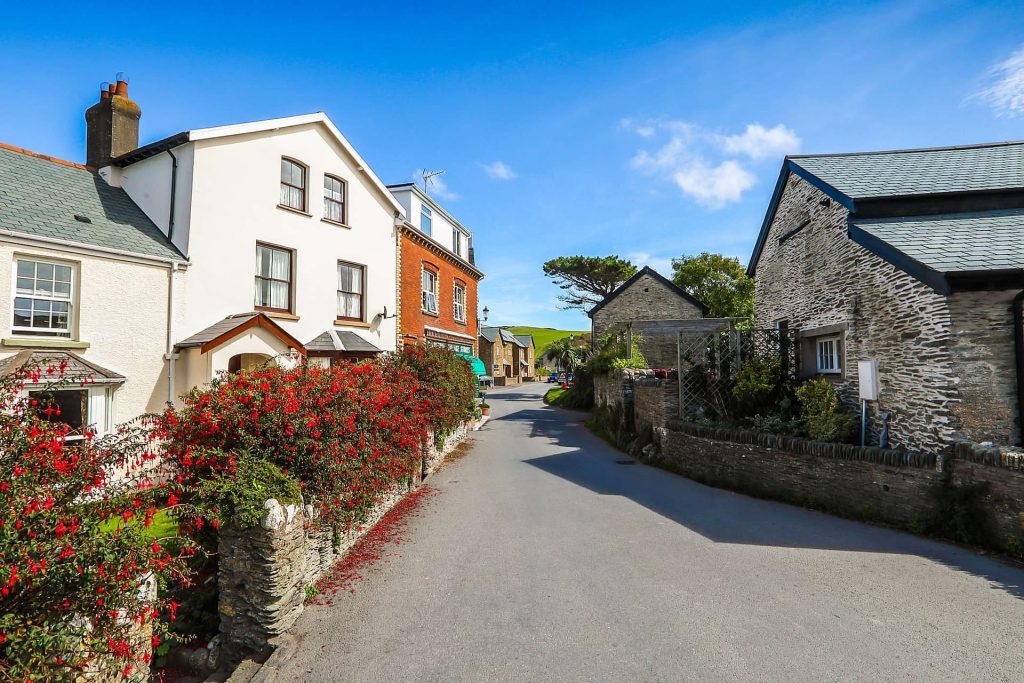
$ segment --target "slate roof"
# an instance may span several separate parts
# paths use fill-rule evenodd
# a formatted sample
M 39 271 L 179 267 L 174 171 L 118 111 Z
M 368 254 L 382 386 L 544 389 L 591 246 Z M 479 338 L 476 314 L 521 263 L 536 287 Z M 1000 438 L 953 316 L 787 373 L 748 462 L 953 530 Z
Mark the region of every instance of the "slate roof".
M 982 145 L 881 152 L 826 155 L 799 155 L 787 157 L 789 161 L 812 174 L 848 197 L 858 199 L 957 192 L 999 191 L 1024 187 L 1024 142 L 1008 142 Z
M 0 360 L 0 376 L 17 372 L 25 367 L 36 367 L 43 371 L 43 378 L 55 381 L 62 380 L 71 383 L 119 384 L 125 381 L 125 376 L 88 361 L 74 353 L 58 350 L 23 350 L 14 355 Z M 65 367 L 62 375 L 56 373 L 52 374 L 45 372 L 48 367 L 58 368 L 63 363 Z
M 329 329 L 322 333 L 306 344 L 306 350 L 311 351 L 342 352 L 382 353 L 382 349 L 365 340 L 357 334 L 350 331 Z
M 1024 209 L 873 219 L 850 219 L 852 233 L 859 229 L 890 245 L 911 258 L 940 273 L 965 272 L 1024 268 Z
M 293 337 L 265 314 L 260 312 L 247 312 L 230 315 L 219 321 L 177 343 L 176 348 L 200 347 L 205 353 L 208 349 L 201 348 L 227 335 L 224 341 L 252 327 L 259 327 L 265 329 L 289 346 L 305 353 L 305 346 Z
M 110 186 L 94 171 L 86 167 L 0 145 L 0 229 L 36 237 L 62 240 L 167 260 L 184 260 L 183 256 L 122 189 Z M 77 220 L 76 215 L 87 218 L 89 222 Z
M 519 339 L 509 331 L 505 329 L 496 327 L 481 327 L 479 334 L 486 340 L 491 343 L 495 343 L 499 335 L 504 343 L 510 343 L 525 348 L 529 345 Z
M 515 337 L 523 348 L 527 348 L 533 344 L 533 339 L 532 335 L 514 335 Z

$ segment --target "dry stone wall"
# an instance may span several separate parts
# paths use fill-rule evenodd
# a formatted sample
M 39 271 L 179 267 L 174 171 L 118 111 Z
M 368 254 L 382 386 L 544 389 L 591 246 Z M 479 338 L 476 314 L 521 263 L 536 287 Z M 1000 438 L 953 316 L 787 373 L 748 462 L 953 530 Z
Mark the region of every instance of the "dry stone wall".
M 316 584 L 346 552 L 398 502 L 423 480 L 417 471 L 412 483 L 392 488 L 371 511 L 361 525 L 335 538 L 332 530 L 319 528 L 312 505 L 282 505 L 273 499 L 266 501 L 266 511 L 259 526 L 244 529 L 231 525 L 223 526 L 219 534 L 219 565 L 218 574 L 220 630 L 214 649 L 220 652 L 221 661 L 208 663 L 208 669 L 227 663 L 235 663 L 248 653 L 265 650 L 273 638 L 287 631 L 303 611 L 307 588 Z M 435 447 L 433 438 L 429 438 L 422 471 L 430 472 L 469 435 L 471 425 L 467 422 L 446 438 L 440 448 Z

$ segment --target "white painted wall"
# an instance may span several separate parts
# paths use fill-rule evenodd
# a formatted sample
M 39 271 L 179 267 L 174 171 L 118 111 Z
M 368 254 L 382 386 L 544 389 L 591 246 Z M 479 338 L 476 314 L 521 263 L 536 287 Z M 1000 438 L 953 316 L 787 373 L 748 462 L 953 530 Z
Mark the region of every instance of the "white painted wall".
M 22 245 L 4 239 L 0 244 L 0 334 L 5 340 L 12 337 L 13 269 L 17 257 L 71 263 L 76 268 L 72 339 L 90 343 L 89 349 L 67 349 L 92 362 L 126 376 L 126 382 L 114 392 L 113 424 L 124 422 L 144 413 L 162 410 L 167 399 L 167 367 L 163 357 L 166 343 L 169 266 L 146 264 L 56 249 Z M 0 357 L 10 356 L 24 348 L 6 342 L 0 346 Z M 179 291 L 187 274 L 180 270 L 175 277 Z M 97 406 L 98 398 L 90 404 Z
M 468 260 L 468 251 L 471 233 L 462 226 L 449 219 L 446 210 L 435 201 L 432 205 L 428 204 L 432 211 L 432 222 L 431 237 L 450 251 L 455 252 L 453 229 L 457 229 L 461 232 L 463 237 L 461 257 Z M 418 190 L 406 186 L 391 189 L 392 194 L 405 209 L 408 222 L 423 232 L 422 215 L 422 207 L 425 203 Z
M 275 319 L 289 333 L 305 344 L 329 328 L 351 330 L 385 351 L 396 348 L 395 317 L 384 321 L 374 318 L 387 307 L 389 313 L 396 310 L 397 255 L 393 205 L 364 174 L 323 125 L 313 123 L 270 131 L 196 141 L 194 145 L 188 253 L 192 262 L 186 289 L 185 322 L 178 335 L 182 339 L 231 314 L 253 310 L 256 242 L 265 242 L 295 250 L 294 312 L 299 320 Z M 336 269 L 339 259 L 366 265 L 366 326 L 334 325 L 337 309 Z M 278 207 L 282 155 L 298 160 L 308 166 L 308 216 Z M 326 172 L 347 180 L 348 228 L 323 221 L 323 177 Z

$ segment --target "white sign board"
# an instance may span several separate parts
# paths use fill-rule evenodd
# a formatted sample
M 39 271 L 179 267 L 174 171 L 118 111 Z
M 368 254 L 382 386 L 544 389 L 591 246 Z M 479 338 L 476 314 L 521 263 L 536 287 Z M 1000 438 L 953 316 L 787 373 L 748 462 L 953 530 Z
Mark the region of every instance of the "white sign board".
M 861 400 L 874 401 L 878 400 L 879 385 L 878 378 L 878 365 L 876 360 L 859 360 L 858 365 L 859 391 L 859 397 Z

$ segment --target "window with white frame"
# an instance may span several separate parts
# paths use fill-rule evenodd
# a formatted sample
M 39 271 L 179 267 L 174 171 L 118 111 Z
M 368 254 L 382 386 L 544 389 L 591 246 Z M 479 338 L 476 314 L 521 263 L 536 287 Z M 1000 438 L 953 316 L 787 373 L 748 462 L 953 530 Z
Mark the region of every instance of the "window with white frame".
M 453 228 L 453 236 L 452 241 L 454 253 L 459 256 L 463 256 L 463 245 L 464 239 L 462 233 L 457 228 Z
M 466 288 L 463 284 L 455 283 L 454 288 L 453 308 L 455 320 L 459 322 L 466 322 Z
M 334 176 L 328 175 L 324 175 L 324 219 L 335 222 L 344 224 L 346 221 L 346 186 L 344 181 Z
M 306 167 L 296 161 L 286 158 L 281 158 L 280 205 L 300 211 L 306 211 Z
M 816 340 L 816 369 L 818 373 L 829 374 L 840 374 L 842 368 L 840 339 L 837 335 L 832 337 L 823 337 Z
M 432 235 L 432 210 L 427 205 L 421 205 L 420 229 L 425 234 L 429 236 Z
M 438 312 L 438 304 L 437 300 L 438 292 L 438 274 L 430 269 L 424 267 L 422 271 L 422 311 L 436 315 Z
M 72 265 L 29 259 L 17 259 L 12 330 L 17 335 L 71 337 L 71 318 L 74 269 Z
M 363 304 L 365 269 L 362 265 L 344 262 L 338 262 L 338 292 L 337 315 L 338 319 L 356 320 L 360 322 L 363 318 Z

